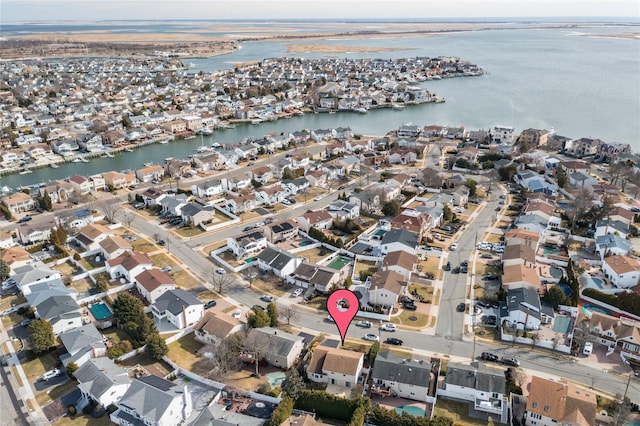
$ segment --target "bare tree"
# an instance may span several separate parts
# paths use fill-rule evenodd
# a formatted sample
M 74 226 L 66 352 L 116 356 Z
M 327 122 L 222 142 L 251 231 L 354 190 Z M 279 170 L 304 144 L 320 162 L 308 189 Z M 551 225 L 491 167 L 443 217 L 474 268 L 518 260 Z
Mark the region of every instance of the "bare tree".
M 528 380 L 528 376 L 527 375 L 523 370 L 519 369 L 512 369 L 512 378 L 513 382 L 519 386 L 521 389 L 527 381 Z
M 252 288 L 252 283 L 254 279 L 258 276 L 258 273 L 254 270 L 252 269 L 250 270 L 244 274 L 245 278 L 247 281 L 249 285 L 249 288 Z
M 540 336 L 539 337 L 538 333 L 532 333 L 531 336 L 532 344 L 531 349 L 535 349 L 534 348 L 536 344 L 539 340 Z
M 287 326 L 288 324 L 289 326 L 291 321 L 295 321 L 299 318 L 299 314 L 297 310 L 294 306 L 289 305 L 283 306 L 285 305 L 278 307 L 278 311 L 281 317 L 285 318 L 287 322 Z
M 47 410 L 55 420 L 59 418 L 65 414 L 66 409 L 61 399 L 57 399 L 49 405 L 47 409 Z
M 122 220 L 126 227 L 129 228 L 130 228 L 134 218 L 130 213 L 126 212 L 125 211 L 122 215 Z
M 241 360 L 239 356 L 244 344 L 244 339 L 242 333 L 235 333 L 223 339 L 218 345 L 208 345 L 201 349 L 204 358 L 198 362 L 198 367 L 206 371 L 206 376 L 212 380 L 223 381 L 228 375 L 239 367 Z
M 572 350 L 575 346 L 575 351 L 579 352 L 582 347 L 588 342 L 595 342 L 596 337 L 590 333 L 588 320 L 583 320 L 574 326 L 572 345 Z
M 105 215 L 105 219 L 110 223 L 117 223 L 117 217 L 120 215 L 122 208 L 120 204 L 112 203 L 105 203 L 101 205 L 101 209 Z
M 233 278 L 229 275 L 225 274 L 221 274 L 212 269 L 212 284 L 218 293 L 223 294 L 224 290 L 228 288 L 233 282 Z
M 614 426 L 621 426 L 625 424 L 631 412 L 631 404 L 629 398 L 623 396 L 619 394 L 617 394 L 614 401 L 608 406 L 608 414 L 612 417 Z

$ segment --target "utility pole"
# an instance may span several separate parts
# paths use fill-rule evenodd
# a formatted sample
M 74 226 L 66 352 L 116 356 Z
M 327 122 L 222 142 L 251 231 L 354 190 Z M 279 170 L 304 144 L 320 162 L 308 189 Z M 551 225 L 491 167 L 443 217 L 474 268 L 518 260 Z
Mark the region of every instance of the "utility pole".
M 471 362 L 473 362 L 475 358 L 476 342 L 476 335 L 474 331 L 473 338 L 473 347 L 471 357 Z

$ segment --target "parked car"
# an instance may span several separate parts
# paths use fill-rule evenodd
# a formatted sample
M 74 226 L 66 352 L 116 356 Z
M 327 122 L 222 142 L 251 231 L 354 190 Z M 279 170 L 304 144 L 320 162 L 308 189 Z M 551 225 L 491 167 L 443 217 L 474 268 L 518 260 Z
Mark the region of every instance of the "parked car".
M 403 308 L 406 310 L 412 311 L 416 311 L 417 310 L 417 306 L 413 303 L 405 303 L 407 304 L 403 304 Z
M 372 323 L 369 321 L 361 320 L 363 321 L 358 321 L 355 325 L 359 327 L 366 328 L 370 328 L 372 327 Z
M 414 300 L 408 296 L 405 295 L 400 298 L 400 302 L 404 304 L 413 303 L 414 303 Z
M 385 323 L 379 328 L 383 331 L 386 331 L 393 332 L 397 331 L 397 327 L 395 324 L 389 323 Z
M 521 365 L 520 364 L 519 361 L 515 358 L 511 356 L 504 356 L 501 358 L 501 362 L 506 365 L 515 366 L 517 367 Z
M 204 305 L 204 309 L 208 309 L 217 305 L 217 302 L 214 300 L 209 300 L 211 301 L 207 301 Z
M 460 267 L 455 267 L 451 272 L 454 274 L 456 274 L 460 273 Z
M 241 315 L 242 311 L 240 309 L 236 309 L 238 310 L 233 311 L 231 315 L 233 318 L 238 319 L 242 316 Z
M 456 242 L 452 244 L 451 243 L 450 249 L 451 251 L 455 251 L 458 247 L 458 243 Z
M 305 291 L 301 288 L 299 288 L 295 290 L 292 294 L 294 297 L 299 297 L 297 296 L 303 295 L 301 294 Z
M 43 381 L 47 381 L 53 378 L 57 377 L 61 375 L 61 371 L 57 368 L 54 368 L 54 369 L 48 371 L 43 374 L 42 379 Z
M 173 268 L 169 266 L 165 266 L 161 268 L 160 271 L 165 272 L 170 272 L 172 269 Z
M 488 352 L 482 352 L 481 357 L 484 360 L 488 361 L 497 362 L 499 361 L 499 357 L 496 355 L 492 353 Z
M 314 201 L 318 201 L 322 200 L 322 196 L 318 195 L 319 196 L 314 197 Z
M 467 266 L 463 266 L 460 268 L 460 272 L 464 274 L 468 273 L 468 268 Z
M 461 267 L 468 267 L 468 262 L 466 259 L 464 262 L 463 260 L 460 264 Z
M 325 319 L 326 322 L 335 323 L 335 321 L 331 315 L 327 315 L 327 317 Z
M 22 218 L 18 220 L 18 223 L 24 223 L 32 220 L 32 217 L 30 216 L 26 216 L 22 217 Z
M 18 308 L 16 307 L 12 307 L 0 312 L 0 316 L 3 316 L 8 315 L 14 313 L 18 311 Z
M 293 204 L 289 201 L 291 200 L 285 199 L 283 199 L 281 203 L 285 205 L 290 205 Z
M 216 273 L 223 275 L 226 274 L 226 270 L 223 268 L 217 268 L 216 271 Z
M 244 228 L 243 227 L 243 232 L 247 232 L 252 230 L 253 229 L 255 228 L 252 226 L 248 226 Z
M 584 346 L 583 353 L 583 355 L 587 356 L 591 355 L 593 348 L 593 343 L 591 342 L 586 342 Z
M 253 166 L 255 163 L 252 161 L 248 163 L 248 166 Z
M 370 333 L 363 335 L 363 339 L 369 341 L 379 341 L 379 336 L 375 334 L 371 333 Z
M 401 339 L 390 337 L 392 338 L 388 338 L 383 342 L 385 343 L 393 345 L 400 346 L 404 343 L 403 342 Z
M 23 327 L 27 327 L 32 321 L 32 319 L 26 319 L 22 321 L 20 325 Z
M 270 295 L 264 295 L 260 297 L 260 301 L 261 300 L 268 303 L 272 302 L 274 299 L 274 297 Z
M 493 256 L 491 254 L 487 253 L 483 253 L 480 257 L 484 259 L 493 259 Z
M 456 311 L 459 312 L 464 312 L 466 307 L 465 303 L 459 303 L 456 308 Z
M 450 271 L 451 269 L 451 265 L 450 261 L 448 261 L 445 266 L 444 270 L 446 271 Z
M 166 244 L 167 243 L 163 240 L 159 240 L 158 242 L 157 240 L 157 244 L 161 246 L 165 246 Z

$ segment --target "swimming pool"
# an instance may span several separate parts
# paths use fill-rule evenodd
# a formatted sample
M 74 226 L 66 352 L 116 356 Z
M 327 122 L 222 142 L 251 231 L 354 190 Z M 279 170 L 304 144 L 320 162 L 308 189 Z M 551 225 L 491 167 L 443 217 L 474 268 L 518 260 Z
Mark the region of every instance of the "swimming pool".
M 562 315 L 558 315 L 560 316 L 556 316 L 554 322 L 553 327 L 553 331 L 556 332 L 565 334 L 568 333 L 571 327 L 571 320 L 569 317 Z
M 598 288 L 601 289 L 603 288 L 603 280 L 599 278 L 597 278 L 591 277 L 591 279 Z
M 422 409 L 416 406 L 400 406 L 395 408 L 396 413 L 400 414 L 400 416 L 403 412 L 416 417 L 421 416 L 425 417 L 424 416 L 426 415 L 425 410 Z
M 611 311 L 605 308 L 600 307 L 589 304 L 585 304 L 585 305 L 581 307 L 581 312 L 585 315 L 589 317 L 591 317 L 592 312 L 598 312 L 602 313 L 606 315 L 612 315 Z
M 285 378 L 285 373 L 283 372 L 273 372 L 267 374 L 267 379 L 272 389 L 281 386 Z
M 106 304 L 101 302 L 93 304 L 89 309 L 96 320 L 100 321 L 110 317 L 112 314 L 110 310 Z
M 559 284 L 561 285 L 558 285 L 563 291 L 566 296 L 569 297 L 571 296 L 573 292 L 569 285 L 563 284 Z
M 560 251 L 558 248 L 549 248 L 545 247 L 543 250 L 543 256 L 554 255 L 556 256 L 559 255 Z
M 382 229 L 378 229 L 372 234 L 375 236 L 381 236 L 385 235 L 387 231 Z
M 305 241 L 301 241 L 298 245 L 300 247 L 302 247 L 312 244 L 313 242 L 309 240 L 303 240 Z
M 563 270 L 562 269 L 555 266 L 551 266 L 549 270 L 550 273 L 552 277 L 558 279 L 562 278 L 563 274 Z
M 246 264 L 256 261 L 258 259 L 255 257 L 251 257 L 244 260 L 245 265 Z
M 338 256 L 327 265 L 327 267 L 332 269 L 339 270 L 341 269 L 351 261 L 351 259 L 347 257 L 342 256 Z

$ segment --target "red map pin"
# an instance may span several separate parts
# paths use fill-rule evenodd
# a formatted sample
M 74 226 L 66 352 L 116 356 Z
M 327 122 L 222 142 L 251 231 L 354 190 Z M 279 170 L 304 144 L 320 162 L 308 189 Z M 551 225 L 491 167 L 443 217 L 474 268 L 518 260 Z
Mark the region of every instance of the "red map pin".
M 339 330 L 343 346 L 344 346 L 344 340 L 348 329 L 351 322 L 356 315 L 359 309 L 359 301 L 356 295 L 351 291 L 347 289 L 338 289 L 329 295 L 327 302 L 327 308 L 329 313 L 334 320 Z

